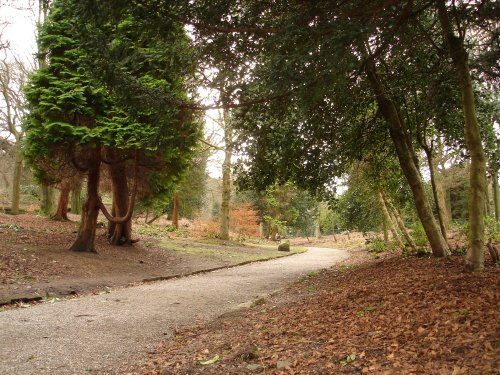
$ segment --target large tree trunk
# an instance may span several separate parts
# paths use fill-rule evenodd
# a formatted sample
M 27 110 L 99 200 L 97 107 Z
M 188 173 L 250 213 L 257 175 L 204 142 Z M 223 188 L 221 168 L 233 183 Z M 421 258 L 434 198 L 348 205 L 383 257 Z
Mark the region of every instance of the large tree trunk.
M 498 175 L 495 171 L 492 174 L 492 182 L 493 194 L 494 206 L 495 218 L 497 222 L 500 221 L 500 195 L 498 179 Z
M 94 242 L 95 244 L 95 238 L 97 221 L 99 210 L 99 194 L 100 166 L 101 162 L 100 153 L 100 147 L 97 146 L 89 151 L 91 153 L 88 164 L 87 189 L 87 195 L 86 200 L 83 206 L 82 213 L 81 222 L 76 240 L 70 248 L 69 250 L 85 252 L 96 252 Z
M 468 56 L 463 43 L 463 39 L 456 36 L 452 28 L 445 2 L 444 0 L 437 0 L 437 6 L 439 19 L 443 32 L 443 36 L 450 52 L 454 66 L 457 72 L 465 121 L 465 139 L 471 160 L 470 169 L 469 212 L 469 247 L 466 259 L 466 268 L 471 271 L 482 271 L 484 267 L 484 257 L 485 239 L 484 230 L 485 226 L 484 221 L 486 178 L 486 160 L 481 140 L 481 136 L 476 114 L 474 93 L 468 63 Z
M 20 202 L 20 189 L 22 170 L 22 164 L 23 158 L 20 144 L 21 140 L 20 138 L 16 139 L 15 151 L 14 166 L 13 175 L 12 194 L 12 198 L 10 212 L 15 215 L 19 214 Z
M 376 71 L 375 65 L 373 61 L 367 61 L 365 68 L 367 75 L 378 104 L 380 111 L 388 125 L 391 138 L 394 144 L 400 165 L 412 191 L 418 215 L 425 231 L 431 247 L 434 256 L 439 257 L 445 257 L 450 255 L 450 250 L 434 218 L 431 207 L 426 194 L 425 188 L 417 163 L 417 158 L 411 144 L 404 121 L 401 117 L 395 103 L 389 97 L 384 88 Z
M 64 221 L 68 221 L 69 219 L 67 215 L 69 199 L 71 188 L 69 183 L 65 183 L 63 182 L 61 186 L 60 191 L 57 208 L 55 213 L 52 217 L 53 220 Z
M 125 163 L 113 163 L 109 165 L 109 169 L 112 182 L 112 194 L 113 198 L 112 205 L 112 216 L 117 217 L 122 217 L 127 214 L 129 206 L 129 191 L 127 177 L 127 167 Z M 132 242 L 132 222 L 131 218 L 129 220 L 123 223 L 116 223 L 109 220 L 108 227 L 108 235 L 111 244 L 116 245 L 130 245 Z M 111 155 L 110 160 L 114 159 L 113 155 Z M 109 150 L 108 154 L 112 152 Z

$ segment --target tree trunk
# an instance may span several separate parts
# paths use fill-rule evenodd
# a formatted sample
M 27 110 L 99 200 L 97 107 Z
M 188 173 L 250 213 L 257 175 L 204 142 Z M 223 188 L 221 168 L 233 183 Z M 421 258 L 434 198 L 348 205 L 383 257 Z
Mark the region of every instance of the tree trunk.
M 441 231 L 443 236 L 446 241 L 447 239 L 447 229 L 449 224 L 447 221 L 446 207 L 443 189 L 442 188 L 442 182 L 440 178 L 436 160 L 431 149 L 426 149 L 425 151 L 428 163 L 430 175 L 432 190 L 436 206 L 436 210 Z
M 498 176 L 497 172 L 493 172 L 492 175 L 493 198 L 494 202 L 494 206 L 495 218 L 497 222 L 500 221 L 500 193 L 499 189 Z
M 484 216 L 486 217 L 490 216 L 490 207 L 489 188 L 489 182 L 487 177 L 486 181 L 485 198 L 485 207 Z
M 22 170 L 22 163 L 23 159 L 22 154 L 20 142 L 22 142 L 20 138 L 16 139 L 15 150 L 14 167 L 13 174 L 12 195 L 12 199 L 11 204 L 10 213 L 15 215 L 19 214 L 20 202 L 20 189 Z
M 334 241 L 337 242 L 336 233 L 335 234 L 336 226 L 336 222 L 334 214 L 332 216 L 333 220 L 332 218 L 332 229 Z
M 386 200 L 387 204 L 389 208 L 393 213 L 396 223 L 404 237 L 407 243 L 410 247 L 412 250 L 416 251 L 416 246 L 413 240 L 413 239 L 405 226 L 400 214 L 399 210 L 392 204 L 390 200 Z
M 490 237 L 487 243 L 487 247 L 489 251 L 492 260 L 495 264 L 499 263 L 500 259 L 499 253 L 497 248 L 492 244 L 492 240 Z
M 224 155 L 224 161 L 222 167 L 222 197 L 220 219 L 221 221 L 220 238 L 225 240 L 229 240 L 229 234 L 230 220 L 229 216 L 230 210 L 231 186 L 231 168 L 232 146 L 232 131 L 228 111 L 224 110 L 223 120 L 224 124 L 224 138 L 225 142 Z
M 54 210 L 54 189 L 53 187 L 46 184 L 42 183 L 41 188 L 41 195 L 40 212 L 45 215 L 47 216 L 51 216 Z
M 112 217 L 122 217 L 126 215 L 128 211 L 129 201 L 129 191 L 127 177 L 127 167 L 125 163 L 113 163 L 108 166 L 112 182 L 112 194 L 113 198 L 112 203 Z M 132 221 L 130 218 L 127 222 L 121 223 L 108 222 L 108 234 L 110 243 L 117 246 L 122 245 L 130 245 L 132 242 Z M 107 153 L 112 161 L 116 158 L 114 155 L 109 155 L 114 153 L 108 149 Z
M 392 234 L 393 240 L 396 241 L 399 246 L 401 246 L 402 242 L 400 237 L 396 229 L 392 218 L 386 205 L 385 200 L 382 193 L 380 192 L 379 191 L 377 195 L 379 203 L 381 207 L 384 218 L 384 223 L 386 223 L 390 230 Z M 386 242 L 388 242 L 387 239 Z
M 62 221 L 69 221 L 67 214 L 68 209 L 69 197 L 71 189 L 69 184 L 63 182 L 61 186 L 58 202 L 57 208 L 55 213 L 52 217 L 53 220 Z
M 321 231 L 319 215 L 315 222 L 315 236 L 316 238 L 320 238 L 321 236 Z
M 177 193 L 175 193 L 173 198 L 172 205 L 172 210 L 171 215 L 172 225 L 177 229 L 179 226 L 179 197 Z
M 439 257 L 445 257 L 450 255 L 450 250 L 434 218 L 431 207 L 426 194 L 425 188 L 417 163 L 417 158 L 412 147 L 406 127 L 395 104 L 389 97 L 384 88 L 376 71 L 375 65 L 373 61 L 368 61 L 365 65 L 365 70 L 374 93 L 381 113 L 386 121 L 389 128 L 389 132 L 396 150 L 400 165 L 412 191 L 418 215 L 425 231 L 431 247 L 434 256 Z
M 101 162 L 100 155 L 100 147 L 97 146 L 89 151 L 91 153 L 88 164 L 87 189 L 87 197 L 82 209 L 82 213 L 81 222 L 76 240 L 70 248 L 71 251 L 90 252 L 96 252 L 94 242 L 95 244 L 95 238 L 97 221 L 99 210 L 99 194 L 100 166 Z
M 74 214 L 80 214 L 82 209 L 81 187 L 81 182 L 79 182 L 76 187 L 74 187 L 71 191 L 71 212 Z
M 458 78 L 465 121 L 465 139 L 471 162 L 470 167 L 469 214 L 469 247 L 466 259 L 466 268 L 471 271 L 478 272 L 484 269 L 485 228 L 484 217 L 484 207 L 486 184 L 486 160 L 481 140 L 481 136 L 476 114 L 474 93 L 468 63 L 468 55 L 462 40 L 454 34 L 444 0 L 437 0 L 437 6 L 439 19 L 445 41 L 448 47 Z

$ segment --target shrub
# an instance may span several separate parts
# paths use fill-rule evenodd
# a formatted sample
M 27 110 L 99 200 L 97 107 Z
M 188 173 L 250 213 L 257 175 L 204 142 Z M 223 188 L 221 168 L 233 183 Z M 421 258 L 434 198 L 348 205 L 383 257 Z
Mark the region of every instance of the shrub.
M 372 253 L 376 254 L 381 253 L 387 250 L 388 248 L 386 243 L 383 239 L 379 237 L 376 237 L 370 241 L 367 248 L 370 253 Z

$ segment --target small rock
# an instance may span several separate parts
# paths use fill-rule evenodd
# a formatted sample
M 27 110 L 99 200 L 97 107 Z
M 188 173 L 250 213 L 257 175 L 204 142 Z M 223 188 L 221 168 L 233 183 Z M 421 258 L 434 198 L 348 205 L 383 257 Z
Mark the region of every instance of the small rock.
M 287 242 L 285 242 L 278 245 L 278 251 L 282 251 L 289 252 L 290 250 L 290 244 Z

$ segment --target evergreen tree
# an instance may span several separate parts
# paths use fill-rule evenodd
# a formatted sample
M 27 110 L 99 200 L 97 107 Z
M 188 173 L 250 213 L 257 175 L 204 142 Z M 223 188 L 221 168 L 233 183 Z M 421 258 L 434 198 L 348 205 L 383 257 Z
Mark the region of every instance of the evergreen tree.
M 71 9 L 66 2 L 57 1 L 52 4 L 51 12 L 40 32 L 41 49 L 48 52 L 47 65 L 42 67 L 32 76 L 25 92 L 30 104 L 30 115 L 27 122 L 27 157 L 35 167 L 40 180 L 55 182 L 76 171 L 85 172 L 87 177 L 87 197 L 83 207 L 82 220 L 77 239 L 71 248 L 77 251 L 94 251 L 95 226 L 100 208 L 111 223 L 110 234 L 114 244 L 130 242 L 130 221 L 139 180 L 146 183 L 146 191 L 153 180 L 161 180 L 165 183 L 176 179 L 189 164 L 189 159 L 198 134 L 198 125 L 189 114 L 176 108 L 165 108 L 161 110 L 141 104 L 140 109 L 117 100 L 112 89 L 93 79 L 83 62 L 86 55 L 75 32 Z M 158 39 L 155 43 L 141 34 L 142 30 L 137 30 L 130 9 L 124 8 L 118 18 L 109 21 L 106 30 L 122 62 L 121 69 L 143 85 L 182 98 L 186 97 L 185 86 L 186 75 L 180 75 L 177 70 L 169 71 L 170 59 L 175 57 L 176 48 L 172 48 L 171 43 L 185 43 L 186 37 L 184 30 L 176 28 L 168 41 Z M 113 207 L 110 215 L 99 198 L 99 181 L 103 162 L 108 165 L 113 185 Z M 130 197 L 126 178 L 132 174 L 134 179 L 134 187 Z

